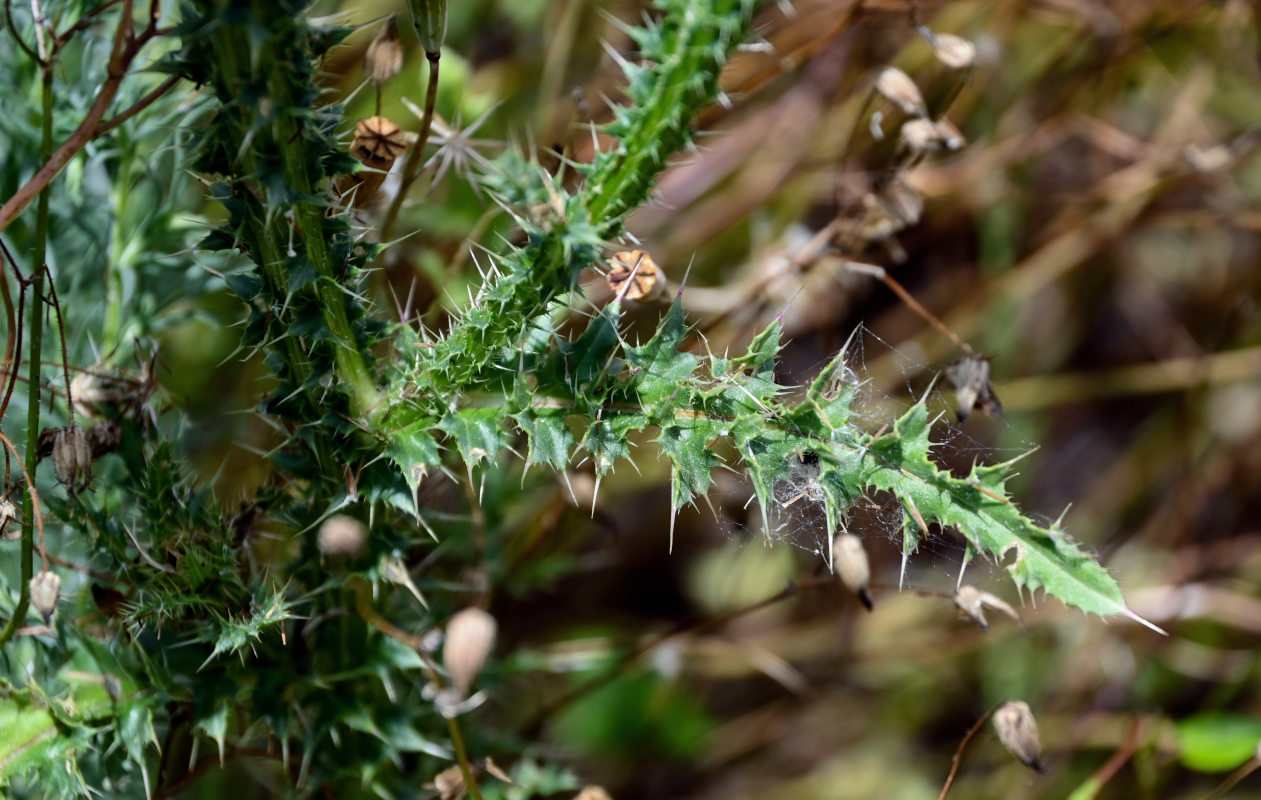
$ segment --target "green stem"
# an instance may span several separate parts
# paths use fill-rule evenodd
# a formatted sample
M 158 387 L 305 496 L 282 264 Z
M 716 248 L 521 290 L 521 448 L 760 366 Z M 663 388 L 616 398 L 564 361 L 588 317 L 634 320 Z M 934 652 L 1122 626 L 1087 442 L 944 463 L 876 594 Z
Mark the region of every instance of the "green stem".
M 467 790 L 475 800 L 483 800 L 480 790 L 476 782 L 472 768 L 468 758 L 460 729 L 454 717 L 447 719 L 447 725 L 458 763 Z
M 42 346 L 44 308 L 43 295 L 44 271 L 42 267 L 46 261 L 50 190 L 46 185 L 38 197 L 34 236 L 33 271 L 30 287 L 31 303 L 27 321 L 29 326 L 27 422 L 25 459 L 27 473 L 33 482 L 38 462 L 38 443 L 40 427 Z M 4 646 L 23 623 L 30 603 L 29 584 L 32 577 L 35 524 L 35 508 L 29 491 L 23 494 L 20 552 L 20 574 L 19 599 L 12 616 L 0 634 L 0 647 Z M 53 117 L 53 74 L 51 64 L 42 67 L 42 131 L 41 156 L 46 162 L 53 151 L 52 125 Z

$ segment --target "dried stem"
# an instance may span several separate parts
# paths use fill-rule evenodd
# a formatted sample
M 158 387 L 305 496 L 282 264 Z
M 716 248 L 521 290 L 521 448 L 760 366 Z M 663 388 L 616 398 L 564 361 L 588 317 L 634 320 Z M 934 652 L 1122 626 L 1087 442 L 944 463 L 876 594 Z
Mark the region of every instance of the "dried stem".
M 421 166 L 421 159 L 431 130 L 435 107 L 438 84 L 440 52 L 426 52 L 426 57 L 429 68 L 424 110 L 417 139 L 408 153 L 403 165 L 401 173 L 402 177 L 400 187 L 392 199 L 381 227 L 381 242 L 388 242 L 407 192 L 418 176 Z
M 925 308 L 897 281 L 888 274 L 887 270 L 879 266 L 855 262 L 848 262 L 845 267 L 852 272 L 877 278 L 887 286 L 914 312 L 930 325 L 948 338 L 969 356 L 976 356 L 974 349 L 940 320 Z
M 941 791 L 936 800 L 945 800 L 959 769 L 964 751 L 971 740 L 975 735 L 986 723 L 998 708 L 1000 704 L 994 706 L 972 725 L 961 741 L 953 757 L 951 767 Z
M 0 231 L 5 230 L 85 145 L 98 135 L 98 128 L 110 104 L 116 95 L 131 64 L 144 45 L 160 32 L 152 11 L 150 24 L 138 34 L 134 33 L 132 23 L 132 1 L 126 0 L 123 4 L 122 15 L 115 33 L 105 80 L 86 116 L 69 138 L 46 158 L 44 165 L 0 208 Z

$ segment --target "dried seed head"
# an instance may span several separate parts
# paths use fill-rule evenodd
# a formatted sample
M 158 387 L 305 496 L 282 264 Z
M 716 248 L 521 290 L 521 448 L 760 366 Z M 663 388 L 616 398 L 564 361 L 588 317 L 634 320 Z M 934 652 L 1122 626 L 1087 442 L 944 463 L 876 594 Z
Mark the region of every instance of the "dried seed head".
M 881 96 L 901 109 L 904 113 L 913 117 L 923 117 L 927 113 L 922 96 L 914 81 L 901 70 L 894 67 L 887 67 L 882 70 L 875 83 L 875 89 Z
M 447 21 L 448 0 L 408 0 L 408 5 L 417 34 L 423 49 L 431 60 L 436 58 L 440 52 L 445 37 Z
M 334 515 L 326 520 L 320 527 L 317 540 L 318 547 L 323 554 L 329 556 L 354 556 L 361 552 L 366 541 L 368 532 L 365 525 L 357 519 L 343 515 Z
M 92 449 L 86 430 L 78 426 L 59 429 L 54 435 L 53 450 L 54 470 L 58 480 L 66 486 L 70 492 L 74 493 L 88 486 L 92 479 Z
M 1022 701 L 1007 701 L 997 708 L 993 715 L 993 724 L 1004 747 L 1022 763 L 1040 773 L 1045 773 L 1045 769 L 1040 761 L 1040 744 L 1036 722 L 1028 705 Z
M 961 149 L 967 142 L 966 138 L 958 127 L 953 123 L 947 119 L 942 118 L 937 121 L 936 125 L 938 137 L 944 149 L 951 152 Z
M 488 613 L 476 607 L 470 607 L 455 614 L 448 623 L 443 650 L 443 664 L 454 686 L 462 696 L 467 696 L 472 685 L 480 671 L 493 646 L 497 625 L 493 617 Z
M 432 787 L 438 792 L 440 800 L 456 800 L 465 795 L 466 787 L 461 768 L 458 764 L 450 767 L 437 774 L 432 781 Z
M 88 441 L 94 459 L 116 450 L 121 443 L 122 435 L 121 425 L 110 419 L 101 419 L 94 422 L 87 432 Z
M 48 571 L 42 571 L 31 579 L 29 585 L 31 603 L 41 615 L 46 625 L 50 622 L 56 607 L 59 596 L 60 579 L 55 573 Z
M 982 591 L 971 585 L 965 584 L 959 586 L 954 597 L 954 601 L 959 610 L 968 616 L 983 630 L 987 630 L 988 625 L 985 613 L 985 607 L 996 609 L 1020 623 L 1020 617 L 1011 606 L 996 596 L 988 592 Z
M 9 529 L 12 522 L 16 520 L 18 515 L 18 510 L 16 505 L 7 497 L 0 497 L 0 540 L 6 540 L 19 538 L 19 534 L 15 531 L 11 533 Z
M 833 545 L 834 567 L 842 582 L 850 591 L 854 592 L 869 611 L 874 607 L 869 589 L 870 577 L 870 570 L 868 558 L 860 538 L 848 533 L 841 533 L 835 539 Z
M 398 556 L 389 556 L 381 561 L 381 576 L 390 582 L 405 587 L 424 608 L 428 608 L 427 602 L 422 595 L 411 578 L 406 566 Z
M 592 785 L 584 787 L 572 800 L 613 800 L 612 796 L 601 786 Z
M 618 252 L 610 262 L 611 268 L 606 278 L 610 287 L 619 297 L 635 301 L 650 301 L 661 295 L 665 290 L 665 280 L 661 272 L 649 254 L 642 250 Z
M 959 421 L 965 420 L 973 409 L 980 409 L 989 415 L 1001 414 L 1002 407 L 990 384 L 990 369 L 988 360 L 983 357 L 971 356 L 948 366 L 945 371 L 946 377 L 956 389 L 956 410 Z
M 395 15 L 391 15 L 368 47 L 365 56 L 364 64 L 365 70 L 372 79 L 379 83 L 387 81 L 396 75 L 401 69 L 403 61 L 403 53 Z
M 929 39 L 935 58 L 945 66 L 955 70 L 971 69 L 975 66 L 977 58 L 977 51 L 975 45 L 970 41 L 955 35 L 935 33 Z
M 914 225 L 918 223 L 922 215 L 923 207 L 923 197 L 904 180 L 900 177 L 896 177 L 880 188 L 876 194 L 876 198 L 880 204 L 894 220 L 900 222 L 902 227 Z
M 359 121 L 356 126 L 350 152 L 358 160 L 368 166 L 387 172 L 396 159 L 406 151 L 407 145 L 403 132 L 400 128 L 385 117 L 373 116 Z
M 959 129 L 947 120 L 932 121 L 928 119 L 913 119 L 904 124 L 901 129 L 901 140 L 903 148 L 912 156 L 919 157 L 928 154 L 936 154 L 955 151 L 963 147 L 966 141 Z

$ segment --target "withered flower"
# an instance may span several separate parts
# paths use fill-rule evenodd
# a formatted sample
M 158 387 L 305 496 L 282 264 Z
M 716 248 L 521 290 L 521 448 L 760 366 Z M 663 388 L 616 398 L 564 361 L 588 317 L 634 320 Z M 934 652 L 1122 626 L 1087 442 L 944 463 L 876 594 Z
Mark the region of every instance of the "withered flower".
M 403 52 L 399 36 L 396 15 L 391 15 L 366 50 L 364 64 L 365 70 L 372 79 L 378 83 L 382 83 L 394 77 L 401 69 L 403 61 Z
M 9 530 L 10 526 L 18 517 L 18 510 L 16 505 L 6 496 L 0 498 L 0 540 L 5 540 L 13 538 L 17 538 L 17 534 L 11 534 Z
M 967 584 L 959 586 L 954 597 L 954 601 L 959 610 L 973 620 L 983 631 L 987 630 L 988 624 L 985 613 L 985 607 L 997 609 L 1020 623 L 1019 616 L 1011 606 L 996 596 L 988 592 L 981 591 L 977 587 Z
M 1000 415 L 1002 411 L 1001 403 L 994 392 L 990 383 L 990 369 L 988 359 L 978 356 L 970 356 L 946 367 L 945 376 L 955 388 L 957 404 L 956 408 L 958 419 L 963 422 L 973 409 L 980 409 L 989 415 Z
M 448 623 L 443 650 L 443 663 L 455 689 L 463 696 L 467 696 L 493 646 L 497 628 L 496 620 L 488 613 L 480 608 L 470 607 L 455 614 Z
M 92 447 L 86 430 L 78 426 L 58 429 L 54 435 L 52 455 L 56 477 L 73 494 L 87 487 L 92 479 Z
M 1036 722 L 1029 706 L 1024 701 L 1007 701 L 997 708 L 993 715 L 993 724 L 1004 747 L 1022 763 L 1040 773 L 1047 772 L 1040 761 L 1040 742 Z
M 868 558 L 860 538 L 850 533 L 841 533 L 835 539 L 833 545 L 834 567 L 844 585 L 855 594 L 869 611 L 873 609 L 873 602 L 869 591 L 870 571 Z
M 329 556 L 353 556 L 361 552 L 366 541 L 368 533 L 366 526 L 358 520 L 345 515 L 335 515 L 330 517 L 321 525 L 317 538 L 318 547 L 323 554 Z
M 894 67 L 886 67 L 879 75 L 874 85 L 876 90 L 880 95 L 903 111 L 907 115 L 914 117 L 923 117 L 927 113 L 921 93 L 912 79 L 903 71 Z
M 50 622 L 56 607 L 59 596 L 60 579 L 55 573 L 48 571 L 42 571 L 37 575 L 31 578 L 29 585 L 31 603 L 41 615 L 46 625 Z

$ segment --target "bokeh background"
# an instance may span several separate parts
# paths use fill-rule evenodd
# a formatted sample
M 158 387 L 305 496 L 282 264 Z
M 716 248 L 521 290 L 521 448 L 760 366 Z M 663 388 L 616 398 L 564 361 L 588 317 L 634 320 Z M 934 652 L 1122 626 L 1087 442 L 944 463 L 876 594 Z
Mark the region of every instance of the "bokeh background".
M 873 559 L 875 608 L 870 614 L 831 578 L 817 552 L 824 535 L 807 497 L 779 508 L 765 531 L 738 471 L 723 475 L 709 502 L 680 515 L 670 555 L 668 470 L 648 442 L 596 495 L 588 469 L 521 487 L 519 464 L 487 485 L 487 520 L 504 567 L 492 607 L 502 629 L 490 700 L 478 721 L 535 757 L 556 761 L 620 799 L 770 800 L 935 798 L 966 730 L 1002 699 L 1028 701 L 1041 729 L 1047 775 L 1037 775 L 1005 753 L 991 729 L 980 730 L 964 754 L 952 798 L 1205 798 L 1248 768 L 1261 734 L 1261 528 L 1261 324 L 1259 4 L 1236 0 L 995 0 L 991 2 L 800 0 L 763 6 L 752 42 L 725 74 L 726 101 L 704 115 L 696 147 L 660 180 L 658 201 L 629 220 L 629 230 L 682 293 L 701 347 L 735 351 L 781 312 L 791 339 L 781 364 L 784 381 L 805 382 L 843 346 L 864 384 L 863 418 L 875 430 L 924 393 L 940 412 L 941 458 L 954 467 L 1024 456 L 1013 493 L 1031 514 L 1056 519 L 1113 572 L 1133 609 L 1169 633 L 1165 637 L 1128 620 L 1089 618 L 1040 597 L 1019 596 L 1000 565 L 973 564 L 964 579 L 1018 607 L 1021 623 L 995 612 L 984 632 L 950 602 L 964 552 L 951 531 L 936 531 L 902 571 L 900 522 L 873 496 L 850 519 Z M 437 330 L 478 279 L 475 248 L 513 235 L 511 220 L 467 179 L 479 155 L 524 147 L 552 166 L 585 159 L 622 81 L 612 53 L 635 57 L 620 23 L 650 12 L 639 2 L 453 1 L 437 106 L 450 154 L 466 153 L 402 212 L 408 238 L 393 248 L 375 287 L 382 306 L 411 304 Z M 246 493 L 264 476 L 268 429 L 249 414 L 262 366 L 233 360 L 235 301 L 210 298 L 198 312 L 160 332 L 165 392 L 193 416 L 183 441 L 224 496 Z M 880 68 L 894 64 L 920 83 L 934 81 L 934 55 L 917 25 L 973 42 L 978 64 L 946 114 L 967 141 L 959 151 L 931 156 L 904 176 L 924 199 L 921 219 L 885 240 L 861 236 L 865 187 L 871 176 L 871 85 Z M 852 260 L 882 267 L 930 313 L 986 356 L 1003 413 L 955 422 L 943 370 L 964 353 L 885 284 L 846 265 Z M 401 2 L 320 3 L 317 9 L 365 26 L 325 60 L 330 96 L 345 98 L 350 120 L 374 114 L 376 99 L 360 65 L 379 18 L 406 10 Z M 411 129 L 423 94 L 423 59 L 406 35 L 407 67 L 382 90 L 382 114 Z M 457 516 L 468 511 L 459 487 L 433 487 L 428 502 Z M 634 324 L 646 333 L 665 307 L 646 302 L 634 309 Z M 1261 797 L 1261 775 L 1251 775 L 1222 797 Z M 608 302 L 610 292 L 594 271 L 585 284 L 590 303 Z

